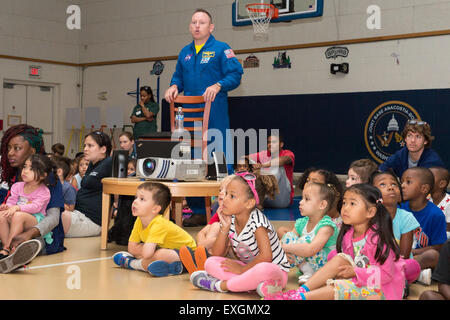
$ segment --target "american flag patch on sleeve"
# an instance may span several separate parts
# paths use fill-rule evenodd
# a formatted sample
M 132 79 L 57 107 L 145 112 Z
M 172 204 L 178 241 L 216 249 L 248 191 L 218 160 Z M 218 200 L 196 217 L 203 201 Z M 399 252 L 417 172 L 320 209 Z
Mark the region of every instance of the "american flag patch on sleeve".
M 224 51 L 225 54 L 228 59 L 235 57 L 235 55 L 232 49 L 228 49 Z

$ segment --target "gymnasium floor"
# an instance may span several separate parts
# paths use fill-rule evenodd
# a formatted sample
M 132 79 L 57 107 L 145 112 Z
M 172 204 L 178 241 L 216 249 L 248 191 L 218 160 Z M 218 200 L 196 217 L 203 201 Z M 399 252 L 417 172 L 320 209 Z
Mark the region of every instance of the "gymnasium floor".
M 31 300 L 37 299 L 48 300 L 200 300 L 241 300 L 245 299 L 256 300 L 260 299 L 256 292 L 250 293 L 214 293 L 196 288 L 190 283 L 188 274 L 163 278 L 153 278 L 147 273 L 123 269 L 115 266 L 111 258 L 115 252 L 125 250 L 125 247 L 110 243 L 105 251 L 100 250 L 100 237 L 92 237 L 89 238 L 65 239 L 65 245 L 67 250 L 62 253 L 49 256 L 38 256 L 26 269 L 8 274 L 0 274 L 1 287 L 8 290 L 0 290 L 0 300 L 14 300 L 18 299 Z M 418 284 L 413 284 L 410 289 L 410 299 L 415 301 L 423 290 L 431 289 L 436 290 L 436 283 L 428 287 Z M 298 287 L 296 283 L 295 271 L 291 270 L 287 289 L 294 289 Z M 275 228 L 292 225 L 292 221 L 271 220 Z M 194 236 L 202 227 L 194 227 L 185 229 Z

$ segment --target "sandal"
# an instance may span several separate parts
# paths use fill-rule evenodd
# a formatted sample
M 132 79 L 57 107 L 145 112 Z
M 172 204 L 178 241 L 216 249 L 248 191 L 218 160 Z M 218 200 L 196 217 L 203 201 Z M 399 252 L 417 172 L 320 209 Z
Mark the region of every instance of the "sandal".
M 2 251 L 3 251 L 7 253 L 6 255 L 2 253 L 0 253 L 0 260 L 1 260 L 7 257 L 11 254 L 10 250 L 6 248 L 2 248 L 1 252 Z

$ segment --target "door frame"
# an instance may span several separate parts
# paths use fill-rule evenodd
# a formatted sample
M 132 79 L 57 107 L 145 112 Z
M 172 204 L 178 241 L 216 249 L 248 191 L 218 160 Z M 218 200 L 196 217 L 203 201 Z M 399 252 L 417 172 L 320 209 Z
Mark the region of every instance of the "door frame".
M 60 117 L 60 84 L 56 83 L 40 81 L 34 81 L 22 80 L 7 78 L 2 78 L 2 87 L 5 82 L 19 85 L 32 86 L 36 86 L 40 87 L 43 86 L 52 87 L 53 99 L 53 109 L 52 111 L 53 115 L 52 119 L 53 131 L 53 144 L 56 141 L 61 141 L 61 134 L 59 126 L 60 122 L 58 120 Z M 5 119 L 3 100 L 3 91 L 2 93 L 2 108 L 3 118 Z M 46 149 L 52 147 L 50 146 L 46 146 Z M 4 127 L 6 127 L 5 124 L 4 122 Z

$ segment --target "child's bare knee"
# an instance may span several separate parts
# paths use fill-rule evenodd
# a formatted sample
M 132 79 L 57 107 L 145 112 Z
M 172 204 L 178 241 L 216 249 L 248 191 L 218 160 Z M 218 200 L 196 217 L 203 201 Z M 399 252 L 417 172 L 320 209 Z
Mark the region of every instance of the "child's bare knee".
M 345 258 L 340 255 L 337 255 L 333 257 L 330 261 L 332 261 L 338 265 L 340 266 L 343 265 L 351 265 L 351 264 L 348 259 Z
M 21 222 L 25 220 L 26 216 L 26 215 L 30 215 L 29 213 L 21 212 L 22 211 L 17 211 L 12 217 L 11 221 L 16 222 Z

